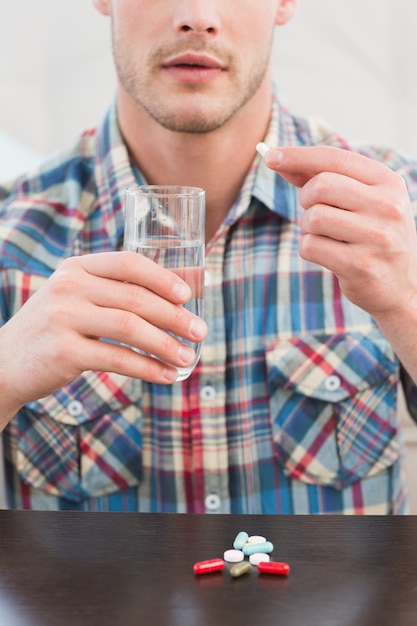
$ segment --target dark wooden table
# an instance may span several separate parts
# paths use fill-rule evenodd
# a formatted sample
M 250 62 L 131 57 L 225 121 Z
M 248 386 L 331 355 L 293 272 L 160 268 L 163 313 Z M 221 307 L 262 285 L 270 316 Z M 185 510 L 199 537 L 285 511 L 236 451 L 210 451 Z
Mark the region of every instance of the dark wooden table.
M 169 626 L 237 626 L 242 624 L 296 626 L 417 626 L 417 517 L 368 517 L 248 516 L 98 513 L 0 511 L 0 626 L 7 626 Z M 240 530 L 264 535 L 275 544 L 274 559 L 288 562 L 292 568 L 288 578 L 260 575 L 255 568 L 248 574 L 236 580 L 231 577 L 227 568 L 221 573 L 196 577 L 191 569 L 195 561 L 222 556 Z

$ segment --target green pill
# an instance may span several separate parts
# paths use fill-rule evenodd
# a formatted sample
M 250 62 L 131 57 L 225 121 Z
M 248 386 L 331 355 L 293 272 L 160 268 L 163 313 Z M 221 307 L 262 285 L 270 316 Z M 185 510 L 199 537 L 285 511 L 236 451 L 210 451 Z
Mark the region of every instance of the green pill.
M 239 550 L 241 550 L 248 540 L 249 536 L 247 532 L 243 531 L 240 531 L 236 536 L 233 543 L 233 548 Z
M 248 561 L 242 561 L 240 562 L 235 564 L 231 567 L 230 572 L 231 576 L 235 578 L 237 578 L 247 573 L 251 570 L 252 566 L 251 565 Z
M 267 541 L 261 543 L 255 544 L 247 543 L 242 547 L 242 551 L 247 557 L 255 553 L 270 553 L 273 551 L 274 547 L 272 543 Z

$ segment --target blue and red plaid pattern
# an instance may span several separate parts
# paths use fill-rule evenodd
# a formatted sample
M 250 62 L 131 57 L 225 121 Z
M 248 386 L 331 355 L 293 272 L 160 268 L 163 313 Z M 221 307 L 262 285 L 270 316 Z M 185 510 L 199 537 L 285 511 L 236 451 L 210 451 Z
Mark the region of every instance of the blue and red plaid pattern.
M 4 433 L 9 506 L 21 508 L 148 511 L 260 513 L 315 513 L 378 514 L 407 512 L 407 497 L 397 412 L 397 388 L 402 379 L 412 414 L 417 416 L 417 391 L 371 318 L 344 298 L 335 277 L 325 269 L 302 260 L 297 253 L 300 211 L 297 190 L 267 168 L 256 156 L 238 199 L 207 248 L 205 316 L 210 330 L 199 365 L 189 380 L 164 387 L 101 372 L 88 372 L 49 397 L 28 404 L 15 417 Z M 55 157 L 37 171 L 1 188 L 0 237 L 0 310 L 4 324 L 67 256 L 122 248 L 124 188 L 144 180 L 132 166 L 118 128 L 114 105 L 99 128 L 84 133 L 77 144 Z M 270 145 L 314 145 L 319 143 L 357 150 L 390 166 L 405 178 L 413 205 L 417 210 L 417 163 L 393 151 L 349 145 L 317 120 L 297 119 L 282 108 L 275 96 L 266 142 Z

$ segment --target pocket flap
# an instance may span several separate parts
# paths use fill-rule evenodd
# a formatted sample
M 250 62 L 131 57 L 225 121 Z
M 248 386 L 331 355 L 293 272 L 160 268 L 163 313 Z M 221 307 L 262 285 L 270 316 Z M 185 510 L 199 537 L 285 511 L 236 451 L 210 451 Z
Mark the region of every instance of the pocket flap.
M 99 417 L 105 412 L 119 412 L 131 405 L 140 403 L 142 392 L 142 381 L 111 373 L 91 371 L 87 371 L 54 393 L 38 400 L 30 402 L 26 405 L 30 410 L 42 417 L 46 416 L 51 419 L 63 424 L 76 426 L 88 421 L 92 421 Z
M 327 485 L 340 489 L 364 477 L 374 475 L 392 465 L 398 458 L 396 399 L 398 371 L 398 363 L 390 345 L 378 331 L 374 330 L 366 334 L 302 336 L 276 342 L 267 352 L 267 363 L 272 429 L 275 449 L 287 475 L 308 483 Z
M 142 475 L 141 453 L 142 443 L 142 416 L 140 404 L 141 381 L 99 372 L 88 372 L 57 392 L 36 402 L 32 402 L 22 408 L 17 417 L 18 430 L 17 441 L 17 470 L 24 481 L 33 487 L 55 496 L 78 502 L 86 498 L 97 497 L 138 485 Z
M 358 333 L 335 335 L 308 335 L 278 341 L 270 347 L 267 354 L 268 380 L 269 386 L 273 391 L 277 387 L 329 402 L 339 402 L 368 388 L 382 383 L 394 375 L 395 357 L 384 338 L 377 332 L 371 332 L 366 336 Z

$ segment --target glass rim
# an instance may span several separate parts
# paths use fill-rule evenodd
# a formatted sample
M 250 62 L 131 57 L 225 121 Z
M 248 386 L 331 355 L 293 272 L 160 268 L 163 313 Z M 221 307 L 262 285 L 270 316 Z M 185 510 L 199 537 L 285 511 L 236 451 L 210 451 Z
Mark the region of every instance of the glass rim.
M 169 197 L 173 196 L 180 197 L 196 197 L 204 195 L 205 191 L 203 188 L 183 185 L 133 185 L 126 188 L 125 191 L 126 195 L 140 196 Z

